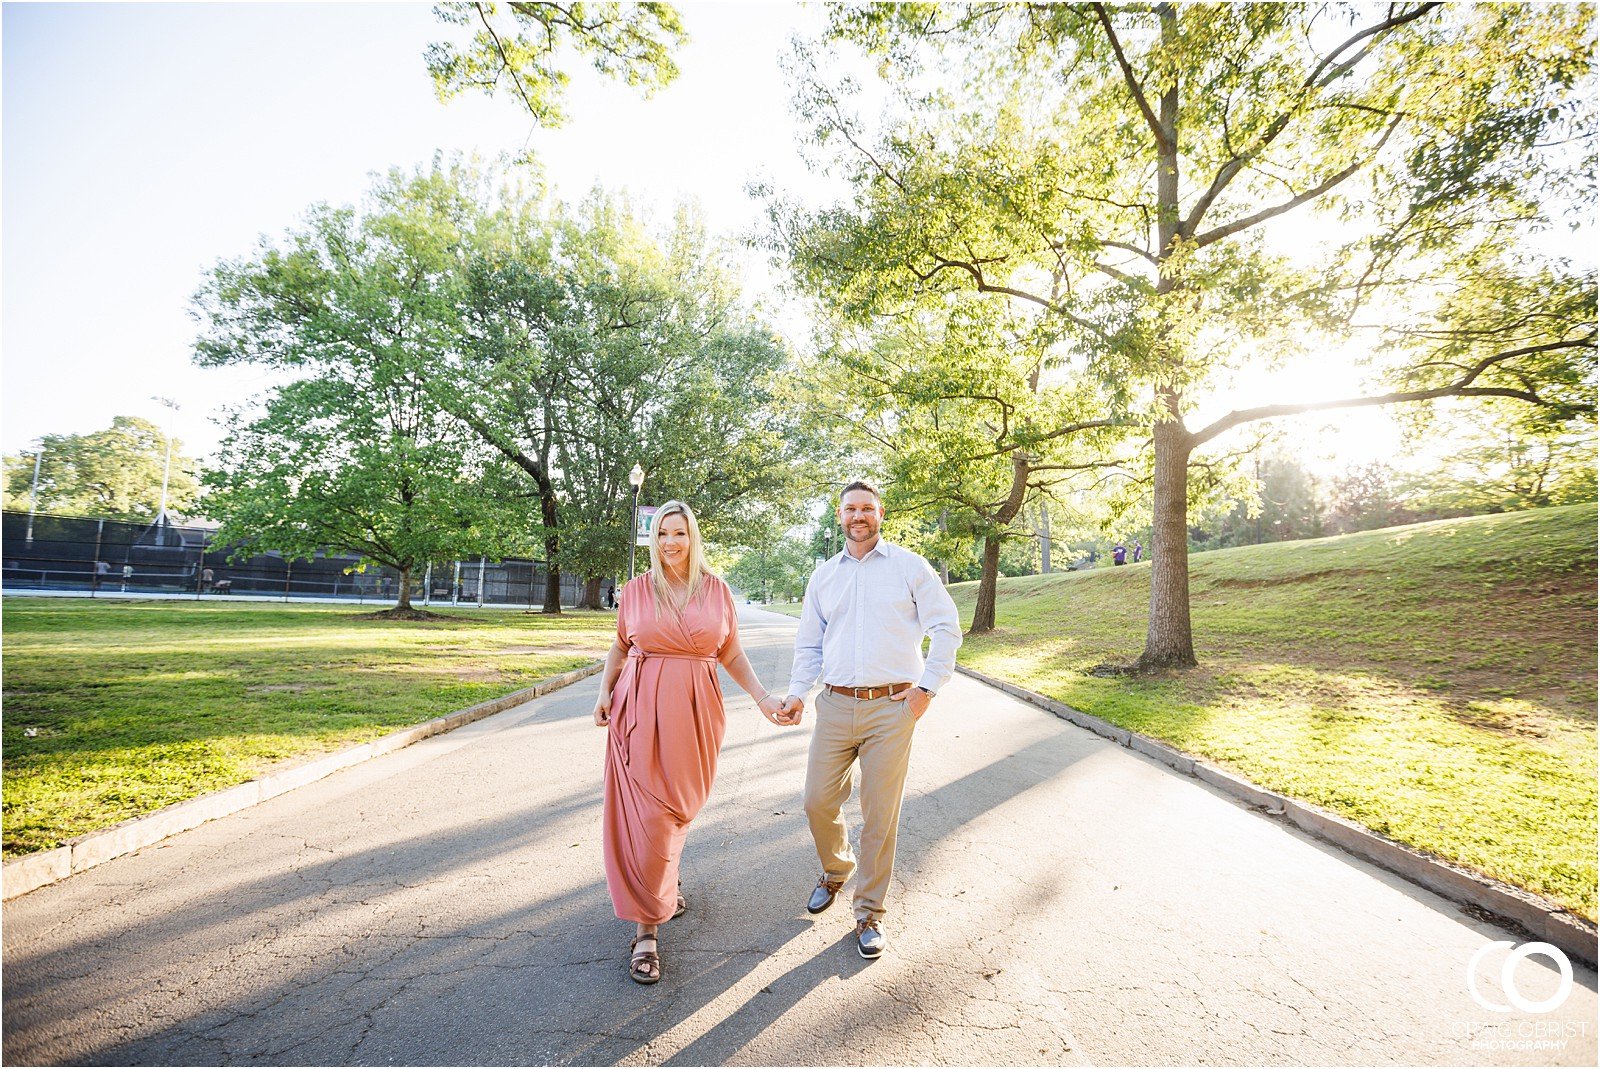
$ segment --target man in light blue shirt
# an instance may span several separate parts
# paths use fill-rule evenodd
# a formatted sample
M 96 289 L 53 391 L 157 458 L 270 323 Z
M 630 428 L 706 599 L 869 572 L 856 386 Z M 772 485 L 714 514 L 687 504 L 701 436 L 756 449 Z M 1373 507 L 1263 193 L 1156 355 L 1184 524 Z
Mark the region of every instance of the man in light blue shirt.
M 824 872 L 806 907 L 813 915 L 829 908 L 845 882 L 857 874 L 853 902 L 858 950 L 863 958 L 880 957 L 886 944 L 882 921 L 893 866 L 901 802 L 915 725 L 952 674 L 961 635 L 956 607 L 926 559 L 878 537 L 883 514 L 880 493 L 869 483 L 854 482 L 845 487 L 837 510 L 847 549 L 817 567 L 807 587 L 785 712 L 797 717 L 812 685 L 821 677 L 804 794 L 805 809 Z M 860 761 L 862 825 L 859 863 L 852 854 L 841 809 L 852 788 L 852 765 Z M 921 653 L 924 636 L 931 639 L 926 663 Z

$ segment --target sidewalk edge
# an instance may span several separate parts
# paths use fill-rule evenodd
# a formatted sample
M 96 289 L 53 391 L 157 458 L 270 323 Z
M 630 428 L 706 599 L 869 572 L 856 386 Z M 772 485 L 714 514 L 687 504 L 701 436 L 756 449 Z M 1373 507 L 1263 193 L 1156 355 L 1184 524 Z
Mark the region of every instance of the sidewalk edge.
M 1289 823 L 1301 830 L 1459 904 L 1493 916 L 1496 920 L 1521 928 L 1593 968 L 1597 963 L 1597 928 L 1593 923 L 1522 889 L 1460 867 L 1387 838 L 1321 808 L 1274 793 L 1158 740 L 1117 726 L 1030 690 L 959 664 L 955 670 L 1021 700 L 1040 707 L 1065 720 L 1199 780 L 1274 819 Z
M 185 831 L 323 779 L 332 773 L 505 711 L 598 673 L 605 666 L 602 659 L 579 668 L 542 679 L 531 686 L 379 737 L 231 787 L 208 793 L 79 837 L 62 846 L 3 863 L 3 900 L 9 901 L 34 890 Z

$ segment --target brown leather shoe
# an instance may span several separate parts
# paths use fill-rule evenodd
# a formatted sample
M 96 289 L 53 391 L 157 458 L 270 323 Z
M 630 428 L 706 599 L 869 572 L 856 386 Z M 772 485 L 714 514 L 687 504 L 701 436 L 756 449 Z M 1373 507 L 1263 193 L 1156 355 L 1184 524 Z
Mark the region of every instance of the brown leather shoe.
M 819 881 L 812 893 L 806 907 L 810 914 L 819 914 L 831 906 L 843 885 L 844 881 L 829 881 L 825 874 Z
M 886 946 L 886 937 L 882 931 L 879 920 L 866 920 L 858 922 L 856 929 L 856 939 L 859 953 L 862 958 L 872 960 L 881 956 Z

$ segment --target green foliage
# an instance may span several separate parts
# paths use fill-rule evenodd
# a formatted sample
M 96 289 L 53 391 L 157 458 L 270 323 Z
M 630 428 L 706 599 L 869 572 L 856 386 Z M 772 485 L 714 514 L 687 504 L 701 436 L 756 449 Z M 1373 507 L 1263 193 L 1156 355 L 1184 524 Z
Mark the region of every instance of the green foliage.
M 1402 478 L 1399 490 L 1413 510 L 1424 513 L 1465 514 L 1509 511 L 1594 500 L 1596 495 L 1596 440 L 1593 420 L 1551 421 L 1543 410 L 1502 402 L 1476 406 L 1450 415 L 1449 420 L 1456 425 L 1451 447 L 1436 468 Z
M 1027 302 L 1049 312 L 1083 361 L 1110 384 L 1151 383 L 1182 401 L 1251 351 L 1239 339 L 1264 337 L 1286 355 L 1305 328 L 1339 329 L 1360 311 L 1401 309 L 1384 341 L 1401 349 L 1449 323 L 1449 343 L 1481 352 L 1527 344 L 1531 334 L 1577 343 L 1584 339 L 1582 308 L 1566 309 L 1591 283 L 1560 266 L 1507 256 L 1515 224 L 1536 225 L 1549 208 L 1536 197 L 1582 172 L 1572 153 L 1553 154 L 1541 140 L 1570 138 L 1592 150 L 1594 117 L 1578 85 L 1592 44 L 1585 21 L 1571 9 L 1501 5 L 1454 13 L 1411 10 L 1361 37 L 1358 12 L 1337 12 L 1325 4 L 1182 6 L 1165 13 L 1127 7 L 1104 14 L 1088 5 L 837 5 L 830 9 L 831 35 L 888 58 L 880 71 L 901 94 L 902 109 L 875 143 L 847 112 L 847 90 L 825 85 L 815 70 L 806 73 L 799 106 L 858 191 L 851 206 L 808 213 L 775 207 L 782 242 L 798 272 L 848 316 L 890 314 L 903 305 L 907 290 L 942 295 L 962 291 Z M 1261 236 L 1289 206 L 1311 201 L 1346 218 L 1344 242 L 1292 257 L 1276 252 Z M 1525 359 L 1487 368 L 1482 387 L 1518 377 L 1559 387 L 1592 378 L 1593 340 L 1550 351 L 1564 367 L 1530 365 Z M 1454 350 L 1395 365 L 1392 382 L 1406 385 L 1420 369 L 1435 383 L 1469 366 L 1449 363 Z M 1165 151 L 1162 138 L 1176 138 L 1183 196 L 1157 188 L 1150 172 Z M 1435 310 L 1441 324 L 1425 324 L 1442 278 L 1486 298 L 1449 297 Z M 925 92 L 923 70 L 937 68 L 972 92 Z M 1164 90 L 1175 108 L 1167 119 L 1144 113 Z M 1531 299 L 1553 322 L 1524 315 Z
M 725 574 L 725 578 L 749 597 L 759 600 L 798 601 L 803 595 L 805 586 L 816 563 L 807 541 L 798 537 L 784 536 L 743 550 Z
M 990 555 L 985 582 L 992 589 L 1008 541 L 1030 532 L 1027 511 L 1038 502 L 1079 490 L 1116 464 L 1108 454 L 1126 437 L 1122 419 L 1105 414 L 1111 403 L 1094 381 L 1063 366 L 1058 330 L 1048 321 L 969 294 L 951 292 L 934 299 L 884 275 L 870 292 L 874 300 L 898 304 L 896 315 L 866 316 L 858 327 L 843 309 L 829 337 L 789 384 L 786 397 L 794 422 L 840 444 L 882 479 L 890 537 L 943 563 L 952 574 L 962 574 L 974 540 L 999 545 L 999 556 Z
M 527 544 L 500 490 L 505 480 L 466 432 L 435 403 L 428 390 L 434 355 L 451 341 L 456 300 L 455 259 L 473 221 L 462 188 L 465 170 L 437 165 L 410 175 L 394 172 L 377 184 L 367 210 L 318 208 L 278 246 L 265 242 L 255 258 L 218 265 L 195 299 L 207 329 L 196 344 L 197 361 L 205 365 L 251 364 L 289 370 L 297 379 L 271 393 L 258 412 L 235 412 L 216 467 L 207 473 L 221 542 L 306 556 L 323 547 L 350 550 L 404 572 L 430 559 L 508 553 Z
M 169 444 L 165 432 L 156 424 L 138 417 L 118 416 L 107 429 L 83 435 L 47 435 L 42 438 L 43 454 L 39 469 L 37 509 L 41 512 L 125 520 L 152 520 L 159 509 Z M 167 491 L 168 512 L 175 515 L 193 515 L 200 498 L 200 484 L 195 474 L 196 461 L 183 453 L 181 440 L 171 440 L 171 468 Z M 34 453 L 28 452 L 4 457 L 4 501 L 6 509 L 26 511 L 33 505 Z
M 654 236 L 624 200 L 598 190 L 576 209 L 547 201 L 536 183 L 468 161 L 436 159 L 430 168 L 387 176 L 362 209 L 314 207 L 304 228 L 251 260 L 219 266 L 197 300 L 211 328 L 196 346 L 202 364 L 255 363 L 291 371 L 302 380 L 275 393 L 263 413 L 238 416 L 220 469 L 211 475 L 228 536 L 293 553 L 326 544 L 352 549 L 399 569 L 430 559 L 537 552 L 551 563 L 546 608 L 553 611 L 562 569 L 576 570 L 591 583 L 622 570 L 630 532 L 628 472 L 636 462 L 647 470 L 645 503 L 679 497 L 694 505 L 708 537 L 737 543 L 751 518 L 782 495 L 807 442 L 767 419 L 772 381 L 787 359 L 779 340 L 742 303 L 726 249 L 684 208 L 664 235 Z
M 569 50 L 587 58 L 596 71 L 642 89 L 647 96 L 674 80 L 679 72 L 671 53 L 688 42 L 677 10 L 668 3 L 579 2 L 564 4 L 541 2 L 438 3 L 433 10 L 438 18 L 449 25 L 473 29 L 466 45 L 448 41 L 431 43 L 424 56 L 438 96 L 443 101 L 475 88 L 489 95 L 512 92 L 538 124 L 552 128 L 566 120 L 560 102 L 570 77 L 554 63 L 558 53 Z
M 1247 497 L 1236 502 L 1212 523 L 1206 525 L 1198 514 L 1191 526 L 1191 541 L 1206 548 L 1218 548 L 1319 537 L 1325 534 L 1325 503 L 1319 482 L 1292 457 L 1280 452 L 1263 456 L 1258 452 L 1253 466 L 1243 469 L 1251 475 L 1253 483 Z
M 654 236 L 624 200 L 597 190 L 574 210 L 557 204 L 547 218 L 527 217 L 508 239 L 481 248 L 467 271 L 460 359 L 433 377 L 435 397 L 530 477 L 538 493 L 549 497 L 542 528 L 550 558 L 591 578 L 618 572 L 626 557 L 632 498 L 626 476 L 636 462 L 647 472 L 643 503 L 682 498 L 694 507 L 707 537 L 737 544 L 765 504 L 781 498 L 804 446 L 803 438 L 782 434 L 770 417 L 772 383 L 787 355 L 772 332 L 743 307 L 726 251 L 685 208 L 662 237 Z

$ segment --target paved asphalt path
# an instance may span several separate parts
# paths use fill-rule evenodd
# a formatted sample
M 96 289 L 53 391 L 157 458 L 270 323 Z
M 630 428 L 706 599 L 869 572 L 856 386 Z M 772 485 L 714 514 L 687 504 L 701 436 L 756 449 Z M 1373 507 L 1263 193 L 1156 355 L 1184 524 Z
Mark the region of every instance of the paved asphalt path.
M 959 675 L 920 725 L 904 811 L 888 955 L 872 964 L 855 955 L 846 903 L 815 919 L 802 910 L 817 869 L 798 800 L 810 727 L 774 729 L 732 685 L 719 780 L 685 850 L 688 915 L 663 930 L 664 982 L 646 989 L 626 977 L 628 926 L 612 917 L 600 867 L 601 732 L 589 722 L 597 679 L 389 755 L 5 904 L 3 1057 L 7 1064 L 1194 1064 L 1595 1064 L 1596 975 L 1580 966 L 1568 1001 L 1548 1014 L 1494 1013 L 1475 1004 L 1466 986 L 1468 964 L 1490 941 L 1522 938 L 1475 919 L 1448 902 L 1244 808 L 1203 785 Z M 764 682 L 783 684 L 795 622 L 747 608 L 744 638 Z M 1535 957 L 1514 974 L 1523 999 L 1545 999 L 1560 977 Z M 1491 948 L 1478 967 L 1485 996 L 1497 997 L 1502 948 Z

